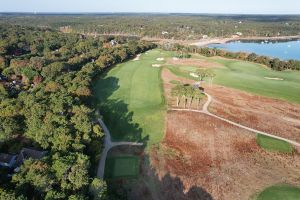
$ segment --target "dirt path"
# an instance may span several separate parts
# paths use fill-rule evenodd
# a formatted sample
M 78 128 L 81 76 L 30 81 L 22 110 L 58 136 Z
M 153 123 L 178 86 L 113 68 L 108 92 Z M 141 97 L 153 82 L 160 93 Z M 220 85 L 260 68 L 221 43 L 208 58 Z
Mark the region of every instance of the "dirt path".
M 101 157 L 99 161 L 97 173 L 97 177 L 101 179 L 105 178 L 104 177 L 104 174 L 105 166 L 107 155 L 111 148 L 118 146 L 126 146 L 124 145 L 131 146 L 142 146 L 143 144 L 144 143 L 130 142 L 112 142 L 110 132 L 105 124 L 102 119 L 99 118 L 98 121 L 103 130 L 105 135 L 104 148 L 101 154 Z
M 209 112 L 208 108 L 212 101 L 212 97 L 209 94 L 205 93 L 205 94 L 208 98 L 207 102 L 204 105 L 202 110 L 184 109 L 179 109 L 173 108 L 170 110 L 177 111 L 183 111 L 201 113 L 206 114 L 213 117 L 221 120 L 233 125 L 252 132 L 270 137 L 275 139 L 279 139 L 280 140 L 285 141 L 295 146 L 300 147 L 300 144 L 295 141 L 291 140 L 281 137 L 277 136 L 261 131 L 247 127 L 237 123 L 216 115 Z

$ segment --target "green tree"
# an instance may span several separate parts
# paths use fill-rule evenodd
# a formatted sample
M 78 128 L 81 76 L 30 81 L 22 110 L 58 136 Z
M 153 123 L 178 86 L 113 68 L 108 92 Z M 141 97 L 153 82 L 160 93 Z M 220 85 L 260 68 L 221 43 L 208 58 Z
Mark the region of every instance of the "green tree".
M 107 189 L 107 185 L 105 181 L 97 178 L 94 178 L 90 186 L 92 195 L 93 195 L 93 199 L 96 200 L 104 200 L 108 199 Z
M 201 90 L 197 89 L 194 95 L 194 98 L 198 100 L 197 107 L 199 110 L 200 103 L 202 99 L 203 99 L 205 95 L 203 94 Z
M 7 191 L 1 188 L 0 191 L 0 200 L 24 200 L 28 199 L 23 196 L 19 196 L 17 195 L 12 191 Z
M 196 73 L 196 74 L 199 78 L 200 82 L 203 82 L 206 77 L 208 77 L 208 70 L 206 69 L 201 68 L 197 70 Z
M 1 56 L 0 57 L 0 70 L 3 70 L 6 66 L 6 61 L 5 57 Z
M 178 107 L 180 102 L 180 97 L 182 96 L 183 90 L 183 86 L 181 84 L 177 84 L 176 86 L 172 88 L 171 93 L 172 96 L 176 96 L 177 100 L 176 102 L 176 106 Z
M 20 125 L 21 125 L 19 121 L 14 118 L 10 117 L 0 117 L 0 139 L 1 141 L 5 141 L 15 137 L 19 132 L 21 129 Z
M 54 63 L 53 63 L 44 67 L 42 70 L 42 71 L 41 75 L 46 79 L 51 80 L 55 80 L 56 77 L 61 74 L 61 73 L 65 67 L 65 64 L 60 62 L 56 62 Z
M 0 83 L 0 100 L 2 100 L 6 99 L 9 95 L 5 88 L 3 84 Z
M 17 187 L 21 187 L 25 184 L 29 184 L 34 187 L 35 191 L 40 195 L 43 195 L 48 191 L 52 190 L 52 187 L 55 182 L 55 181 L 52 176 L 50 171 L 50 168 L 47 163 L 43 160 L 37 160 L 27 159 L 29 160 L 25 160 L 24 164 L 21 167 L 20 171 L 13 176 L 13 182 L 16 183 Z
M 89 161 L 88 157 L 82 154 L 78 153 L 70 153 L 69 155 L 65 156 L 61 156 L 58 154 L 54 155 L 53 160 L 54 158 L 54 164 L 53 162 L 52 169 L 54 170 L 56 178 L 60 181 L 61 188 L 65 190 L 77 190 L 82 188 L 83 187 L 88 185 L 89 183 L 88 169 L 90 164 Z

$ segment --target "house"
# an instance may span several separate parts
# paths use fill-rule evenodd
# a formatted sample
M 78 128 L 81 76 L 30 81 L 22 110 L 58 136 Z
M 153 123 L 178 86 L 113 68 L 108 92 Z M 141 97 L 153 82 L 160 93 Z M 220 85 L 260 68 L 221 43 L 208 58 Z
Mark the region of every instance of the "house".
M 111 40 L 110 42 L 111 46 L 114 46 L 118 44 L 115 40 Z
M 22 50 L 21 49 L 17 49 L 13 51 L 13 56 L 18 56 L 22 55 Z
M 8 81 L 7 77 L 3 76 L 5 75 L 0 74 L 0 82 L 4 82 Z
M 32 159 L 38 160 L 44 157 L 48 152 L 46 151 L 40 151 L 32 149 L 27 148 L 23 148 L 17 157 L 17 159 L 15 165 L 16 167 L 15 172 L 16 170 L 16 169 L 20 167 L 24 162 L 26 160 L 31 158 Z
M 236 35 L 241 36 L 244 34 L 241 32 L 237 32 Z
M 11 168 L 15 165 L 16 161 L 16 157 L 17 157 L 16 155 L 12 155 L 3 153 L 0 153 L 0 166 L 5 167 Z

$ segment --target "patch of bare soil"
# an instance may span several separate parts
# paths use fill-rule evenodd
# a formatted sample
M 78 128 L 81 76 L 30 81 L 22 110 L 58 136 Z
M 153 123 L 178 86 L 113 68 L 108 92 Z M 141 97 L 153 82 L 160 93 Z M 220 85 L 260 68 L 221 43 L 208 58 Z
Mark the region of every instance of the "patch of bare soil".
M 269 153 L 262 150 L 258 147 L 255 141 L 255 135 L 244 130 L 203 114 L 183 112 L 169 112 L 168 116 L 166 136 L 162 144 L 153 149 L 151 153 L 151 163 L 159 180 L 156 193 L 170 199 L 191 199 L 238 200 L 249 199 L 250 196 L 268 186 L 280 183 L 286 183 L 300 186 L 300 158 L 298 152 L 291 155 Z M 191 191 L 194 191 L 193 195 L 188 197 Z M 165 183 L 166 176 L 169 181 Z
M 178 65 L 191 66 L 195 66 L 203 68 L 220 68 L 225 67 L 222 64 L 211 61 L 210 61 L 203 59 L 195 59 L 191 58 L 187 59 L 176 59 L 170 58 L 169 60 L 168 58 L 166 64 L 169 65 Z
M 254 95 L 237 90 L 215 85 L 215 86 L 206 88 L 206 91 L 213 97 L 213 101 L 209 108 L 211 112 L 217 115 L 249 127 L 276 135 L 299 142 L 300 142 L 300 105 L 293 104 L 280 100 Z

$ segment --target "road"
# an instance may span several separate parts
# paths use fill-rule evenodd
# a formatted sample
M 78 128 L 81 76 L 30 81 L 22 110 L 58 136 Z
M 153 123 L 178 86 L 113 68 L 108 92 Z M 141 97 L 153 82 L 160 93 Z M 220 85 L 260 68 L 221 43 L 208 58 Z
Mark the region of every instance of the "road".
M 100 158 L 97 171 L 97 177 L 101 179 L 105 178 L 104 177 L 105 165 L 108 152 L 112 149 L 111 148 L 118 146 L 126 146 L 124 145 L 133 146 L 143 146 L 143 143 L 131 142 L 112 142 L 110 132 L 105 124 L 102 119 L 99 118 L 98 121 L 104 132 L 105 136 L 104 144 L 104 148 L 101 154 L 101 158 Z
M 209 94 L 205 93 L 205 94 L 208 98 L 207 102 L 204 105 L 202 110 L 184 109 L 179 109 L 173 108 L 169 110 L 176 111 L 183 111 L 201 113 L 206 114 L 210 116 L 226 122 L 233 125 L 238 127 L 249 131 L 258 134 L 264 135 L 272 138 L 277 139 L 288 142 L 289 143 L 295 146 L 300 147 L 300 145 L 298 142 L 285 138 L 268 133 L 251 128 L 245 126 L 229 120 L 211 113 L 209 112 L 208 108 L 212 101 L 212 97 Z

